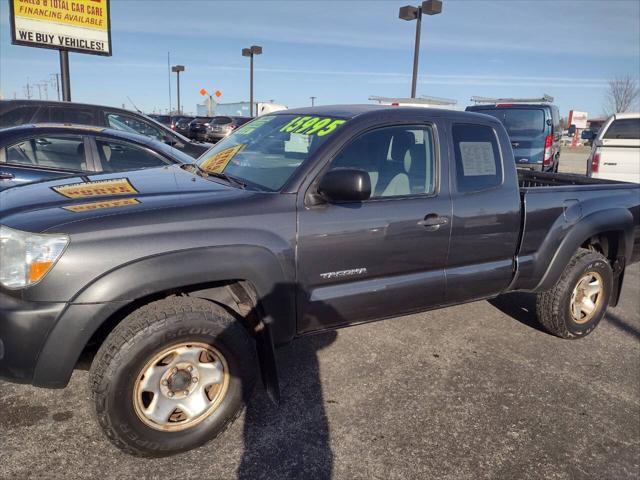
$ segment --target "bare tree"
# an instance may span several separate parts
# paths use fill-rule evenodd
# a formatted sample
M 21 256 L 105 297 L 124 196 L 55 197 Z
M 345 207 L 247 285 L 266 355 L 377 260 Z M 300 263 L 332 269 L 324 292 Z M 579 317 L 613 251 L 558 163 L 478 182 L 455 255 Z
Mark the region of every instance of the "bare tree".
M 640 92 L 637 81 L 629 75 L 617 77 L 608 82 L 609 87 L 606 95 L 606 99 L 604 107 L 605 113 L 609 115 L 616 113 L 628 111 L 633 106 L 640 96 Z

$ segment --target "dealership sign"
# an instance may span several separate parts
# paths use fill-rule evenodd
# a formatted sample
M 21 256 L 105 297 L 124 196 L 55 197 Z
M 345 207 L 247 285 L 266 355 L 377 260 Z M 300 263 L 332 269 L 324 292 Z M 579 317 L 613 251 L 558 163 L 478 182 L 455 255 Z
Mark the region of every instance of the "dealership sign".
M 109 13 L 109 0 L 10 0 L 11 14 L 12 43 L 27 46 L 64 50 L 82 53 L 111 56 L 110 18 Z
M 569 113 L 568 125 L 575 125 L 575 128 L 580 129 L 585 129 L 587 126 L 588 117 L 588 113 L 574 110 L 571 110 Z

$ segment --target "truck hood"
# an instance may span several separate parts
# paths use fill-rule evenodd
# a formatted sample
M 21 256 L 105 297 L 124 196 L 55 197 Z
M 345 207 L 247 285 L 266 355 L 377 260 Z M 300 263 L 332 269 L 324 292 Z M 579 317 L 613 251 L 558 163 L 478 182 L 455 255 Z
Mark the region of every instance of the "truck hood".
M 256 192 L 245 191 L 211 179 L 206 179 L 184 170 L 177 165 L 157 168 L 118 173 L 68 177 L 10 188 L 0 192 L 0 223 L 17 229 L 34 232 L 53 231 L 65 224 L 97 219 L 106 216 L 130 214 L 136 212 L 180 207 L 185 208 L 196 204 L 225 202 L 251 196 Z

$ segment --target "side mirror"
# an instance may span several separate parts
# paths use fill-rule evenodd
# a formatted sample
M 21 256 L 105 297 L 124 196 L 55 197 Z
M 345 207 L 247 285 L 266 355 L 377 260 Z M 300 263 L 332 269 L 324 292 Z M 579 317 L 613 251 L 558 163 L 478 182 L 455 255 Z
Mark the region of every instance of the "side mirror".
M 331 170 L 324 175 L 319 184 L 318 191 L 325 200 L 332 202 L 339 202 L 362 201 L 369 199 L 371 195 L 371 183 L 369 175 L 366 171 L 358 169 L 348 168 L 337 168 Z

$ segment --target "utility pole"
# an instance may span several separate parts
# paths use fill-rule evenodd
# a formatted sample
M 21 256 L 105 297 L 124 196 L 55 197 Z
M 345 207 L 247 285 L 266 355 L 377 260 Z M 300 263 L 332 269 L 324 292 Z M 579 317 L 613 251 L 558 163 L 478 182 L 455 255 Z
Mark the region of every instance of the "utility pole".
M 60 60 L 61 79 L 62 91 L 62 100 L 67 102 L 71 102 L 70 76 L 69 61 L 69 52 L 66 50 L 59 50 Z
M 61 100 L 60 95 L 60 80 L 59 75 L 58 73 L 54 73 L 50 75 L 51 79 L 51 83 L 52 85 L 55 89 L 57 93 L 57 98 L 59 102 Z
M 180 72 L 184 72 L 186 68 L 182 65 L 176 65 L 171 67 L 171 71 L 176 73 L 177 75 L 177 112 L 179 116 L 181 114 L 180 93 Z
M 441 13 L 442 9 L 442 0 L 425 0 L 418 7 L 408 6 L 401 7 L 399 11 L 399 18 L 408 21 L 417 20 L 416 28 L 414 52 L 413 67 L 411 94 L 411 98 L 416 98 L 417 75 L 418 71 L 420 42 L 422 15 L 435 15 Z
M 253 98 L 253 73 L 254 69 L 253 64 L 254 60 L 254 56 L 262 54 L 262 50 L 263 50 L 261 46 L 254 45 L 250 47 L 242 49 L 242 56 L 250 57 L 250 116 L 253 117 L 253 109 L 254 105 Z
M 26 82 L 25 89 L 26 97 L 29 101 L 32 97 L 31 96 L 31 89 L 29 81 L 29 79 L 27 79 L 27 84 Z

